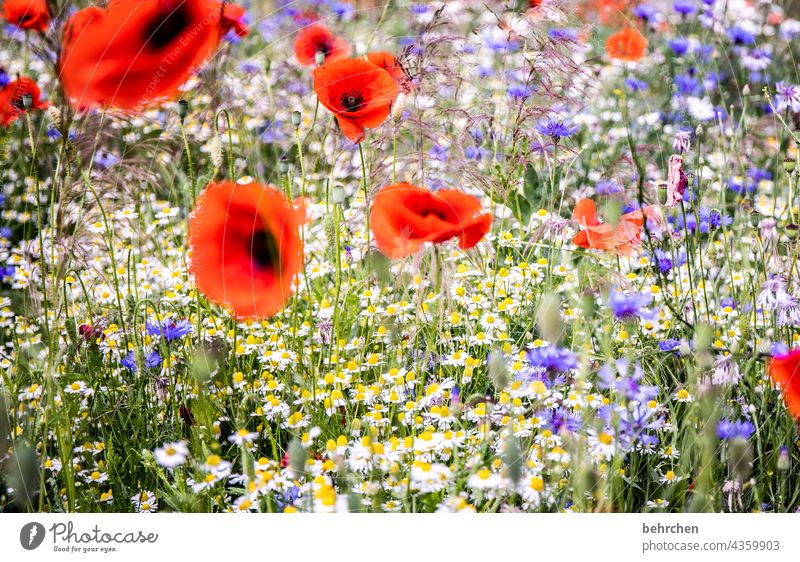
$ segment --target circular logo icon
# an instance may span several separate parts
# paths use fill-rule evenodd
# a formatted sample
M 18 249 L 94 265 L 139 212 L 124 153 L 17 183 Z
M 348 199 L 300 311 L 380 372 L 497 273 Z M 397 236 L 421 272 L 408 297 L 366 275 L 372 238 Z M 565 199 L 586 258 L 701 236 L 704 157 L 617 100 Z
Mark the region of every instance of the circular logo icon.
M 41 545 L 45 537 L 45 527 L 40 523 L 34 521 L 23 526 L 20 532 L 20 542 L 22 547 L 27 550 L 33 550 Z

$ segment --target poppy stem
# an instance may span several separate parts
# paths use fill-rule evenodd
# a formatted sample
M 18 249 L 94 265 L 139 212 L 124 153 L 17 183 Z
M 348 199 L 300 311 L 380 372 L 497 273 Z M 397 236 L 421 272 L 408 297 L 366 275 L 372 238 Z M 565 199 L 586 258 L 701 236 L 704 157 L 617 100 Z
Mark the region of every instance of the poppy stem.
M 179 119 L 181 134 L 183 141 L 187 159 L 187 163 L 191 186 L 192 198 L 192 205 L 194 205 L 196 198 L 196 183 L 194 173 L 190 147 L 188 141 L 185 130 L 184 119 Z
M 365 208 L 366 230 L 367 243 L 366 250 L 368 254 L 371 247 L 370 212 L 369 197 L 368 189 L 365 160 L 362 143 L 358 143 L 361 163 L 363 188 L 364 194 Z M 368 269 L 372 268 L 368 260 Z

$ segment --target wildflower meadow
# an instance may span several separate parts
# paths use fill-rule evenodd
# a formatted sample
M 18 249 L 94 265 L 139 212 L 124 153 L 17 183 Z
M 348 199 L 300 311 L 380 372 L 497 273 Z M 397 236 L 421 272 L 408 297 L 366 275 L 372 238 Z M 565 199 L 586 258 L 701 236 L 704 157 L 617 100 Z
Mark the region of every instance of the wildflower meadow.
M 790 0 L 582 0 L 484 1 L 257 0 L 0 0 L 0 512 L 795 512 L 800 510 L 800 185 L 800 5 Z

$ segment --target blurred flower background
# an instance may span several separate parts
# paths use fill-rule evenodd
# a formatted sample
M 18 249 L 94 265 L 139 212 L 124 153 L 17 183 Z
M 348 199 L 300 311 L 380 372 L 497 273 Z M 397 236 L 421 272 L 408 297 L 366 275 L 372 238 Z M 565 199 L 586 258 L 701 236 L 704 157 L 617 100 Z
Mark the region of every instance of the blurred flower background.
M 329 1 L 118 0 L 107 6 L 61 0 L 2 0 L 0 102 L 0 511 L 425 512 L 800 511 L 800 383 L 797 190 L 800 129 L 800 23 L 795 2 L 729 0 Z

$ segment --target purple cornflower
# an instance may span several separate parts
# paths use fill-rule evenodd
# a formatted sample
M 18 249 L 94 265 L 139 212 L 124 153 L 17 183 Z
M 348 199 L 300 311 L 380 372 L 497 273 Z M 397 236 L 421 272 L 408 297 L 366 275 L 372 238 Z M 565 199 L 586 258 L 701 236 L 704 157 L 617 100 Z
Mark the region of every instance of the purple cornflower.
M 717 429 L 717 437 L 723 440 L 743 439 L 745 440 L 749 439 L 755 430 L 753 424 L 748 421 L 742 421 L 738 420 L 732 421 L 725 419 L 723 419 L 718 422 Z
M 569 137 L 578 131 L 579 127 L 571 122 L 569 119 L 559 119 L 551 114 L 537 123 L 535 127 L 536 131 L 545 136 L 551 137 L 554 141 L 558 141 L 560 138 Z
M 161 336 L 167 341 L 179 339 L 189 334 L 193 331 L 192 325 L 185 319 L 177 321 L 167 319 L 162 321 L 154 320 L 148 320 L 146 324 L 146 329 L 147 333 L 153 336 Z
M 577 357 L 573 352 L 568 349 L 559 347 L 553 344 L 535 348 L 529 350 L 527 356 L 529 362 L 532 366 L 542 368 L 550 372 L 561 372 L 571 370 L 577 368 Z
M 627 295 L 613 288 L 609 295 L 608 305 L 612 310 L 615 318 L 624 321 L 628 321 L 647 314 L 648 312 L 645 308 L 651 301 L 651 294 L 642 293 Z
M 752 72 L 759 72 L 764 70 L 771 64 L 771 57 L 770 53 L 763 49 L 756 48 L 748 52 L 742 59 L 743 66 L 748 70 Z
M 785 111 L 789 109 L 794 113 L 800 113 L 800 87 L 782 82 L 778 82 L 776 85 L 776 92 L 775 99 L 777 103 L 776 109 L 781 112 Z

